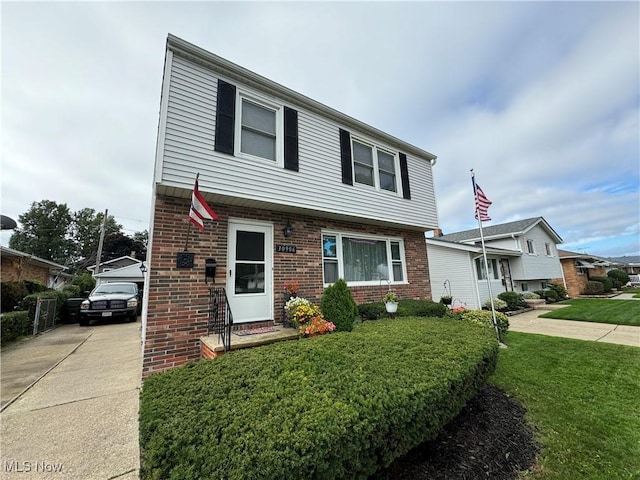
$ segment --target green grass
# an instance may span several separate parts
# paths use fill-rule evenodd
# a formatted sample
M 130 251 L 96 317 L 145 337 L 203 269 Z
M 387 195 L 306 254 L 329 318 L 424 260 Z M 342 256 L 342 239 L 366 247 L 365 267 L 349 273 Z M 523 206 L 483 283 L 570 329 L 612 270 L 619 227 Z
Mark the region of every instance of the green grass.
M 586 321 L 620 325 L 640 326 L 640 302 L 635 300 L 590 299 L 574 299 L 562 302 L 571 306 L 551 311 L 539 316 L 543 318 Z
M 528 410 L 527 419 L 536 427 L 538 439 L 543 446 L 538 466 L 529 478 L 549 480 L 586 479 L 593 480 L 640 479 L 640 348 L 512 332 L 508 336 L 509 348 L 500 351 L 497 371 L 489 380 L 520 401 Z

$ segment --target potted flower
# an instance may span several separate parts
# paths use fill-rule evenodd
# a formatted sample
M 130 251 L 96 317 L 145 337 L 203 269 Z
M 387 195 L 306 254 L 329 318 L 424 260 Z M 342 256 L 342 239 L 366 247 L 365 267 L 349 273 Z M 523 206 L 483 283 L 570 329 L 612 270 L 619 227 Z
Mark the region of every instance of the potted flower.
M 383 296 L 383 302 L 385 303 L 386 311 L 389 313 L 396 313 L 398 306 L 398 299 L 394 292 L 390 290 Z
M 452 303 L 452 296 L 448 295 L 441 296 L 440 303 L 444 304 L 445 305 L 451 305 Z
M 297 297 L 299 289 L 299 285 L 295 282 L 285 282 L 284 286 L 286 298 L 286 300 Z

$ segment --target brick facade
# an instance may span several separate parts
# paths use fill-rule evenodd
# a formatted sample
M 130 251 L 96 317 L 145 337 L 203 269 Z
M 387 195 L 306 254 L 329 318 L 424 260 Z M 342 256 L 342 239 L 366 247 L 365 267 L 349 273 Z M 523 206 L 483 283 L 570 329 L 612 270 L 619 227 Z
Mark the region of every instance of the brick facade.
M 577 297 L 584 293 L 589 279 L 593 277 L 606 277 L 607 273 L 605 268 L 601 266 L 588 269 L 588 273 L 579 273 L 575 264 L 576 260 L 573 258 L 568 258 L 564 259 L 561 259 L 561 263 L 566 283 L 567 292 L 570 297 Z M 556 283 L 562 284 L 562 279 L 554 279 L 553 281 Z
M 296 254 L 273 252 L 274 306 L 275 322 L 279 322 L 284 303 L 284 282 L 295 281 L 300 285 L 300 295 L 314 302 L 319 302 L 323 292 L 321 230 L 326 229 L 355 233 L 402 237 L 404 241 L 408 284 L 393 286 L 394 291 L 404 298 L 431 299 L 425 239 L 423 232 L 356 224 L 349 222 L 241 207 L 220 205 L 212 205 L 221 220 L 214 222 L 207 221 L 205 233 L 192 228 L 188 248 L 195 256 L 194 269 L 176 269 L 176 253 L 184 250 L 188 224 L 189 199 L 160 196 L 156 199 L 151 253 L 145 348 L 143 363 L 143 376 L 201 358 L 200 338 L 207 333 L 208 286 L 204 281 L 204 263 L 206 258 L 215 258 L 217 263 L 216 285 L 225 287 L 228 219 L 233 218 L 271 222 L 274 226 L 274 243 L 296 245 Z M 385 282 L 381 286 L 351 287 L 352 295 L 357 303 L 380 301 L 388 287 Z M 293 235 L 285 240 L 281 230 L 288 220 L 294 227 Z
M 30 264 L 28 258 L 24 257 L 14 257 L 2 255 L 0 268 L 2 273 L 2 282 L 9 281 L 19 282 L 25 280 L 39 281 L 45 285 L 48 285 L 50 273 L 49 268 L 36 265 Z

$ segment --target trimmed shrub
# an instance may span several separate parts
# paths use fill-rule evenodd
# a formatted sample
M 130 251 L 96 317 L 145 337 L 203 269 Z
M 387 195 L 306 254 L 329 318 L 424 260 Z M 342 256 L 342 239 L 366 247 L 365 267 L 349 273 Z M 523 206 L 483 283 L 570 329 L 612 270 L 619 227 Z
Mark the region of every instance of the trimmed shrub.
M 555 293 L 555 297 L 557 301 L 564 300 L 568 297 L 568 293 L 565 287 L 559 284 L 552 283 L 548 285 L 548 290 Z
M 213 360 L 205 360 L 153 375 L 145 381 L 141 394 L 140 413 L 141 478 L 158 480 L 215 478 L 234 479 L 323 479 L 366 478 L 425 441 L 432 440 L 477 392 L 495 369 L 498 347 L 493 331 L 472 324 L 441 319 L 392 319 L 363 323 L 350 335 L 338 333 L 307 340 L 283 342 L 254 349 L 236 350 Z
M 336 327 L 336 332 L 345 331 L 352 331 L 354 322 L 358 315 L 358 309 L 356 304 L 346 283 L 343 279 L 339 279 L 334 284 L 326 288 L 322 296 L 320 306 L 323 317 L 328 321 L 333 323 Z
M 367 303 L 358 305 L 358 311 L 360 316 L 362 320 L 378 320 L 381 316 L 385 314 L 386 308 L 383 302 L 374 302 L 372 303 Z
M 523 298 L 526 300 L 537 300 L 541 298 L 539 294 L 532 292 L 527 292 L 523 293 Z
M 23 283 L 29 295 L 43 292 L 48 290 L 48 287 L 43 283 L 39 281 L 35 280 L 23 280 Z
M 604 293 L 604 286 L 601 282 L 595 281 L 588 281 L 584 291 L 585 296 L 586 295 L 599 295 Z
M 62 290 L 63 293 L 70 298 L 73 297 L 84 297 L 83 293 L 85 292 L 81 291 L 81 290 L 80 286 L 71 284 L 72 285 L 65 285 Z
M 616 288 L 620 288 L 622 286 L 626 285 L 630 280 L 628 273 L 623 270 L 619 269 L 613 269 L 607 272 L 607 276 L 612 279 Z
M 1 344 L 4 345 L 9 343 L 21 337 L 32 333 L 33 323 L 29 321 L 28 312 L 24 311 L 15 311 L 7 313 L 1 315 L 0 320 L 0 332 Z
M 507 302 L 499 298 L 495 298 L 494 301 L 494 308 L 500 312 L 509 311 Z M 491 310 L 491 300 L 486 300 L 482 306 L 484 310 Z
M 13 312 L 25 296 L 29 293 L 25 287 L 23 282 L 0 282 L 0 304 L 2 312 Z
M 479 324 L 494 330 L 492 311 L 469 310 L 462 313 L 462 320 Z M 500 341 L 503 341 L 508 330 L 509 326 L 509 322 L 508 318 L 504 313 L 496 312 L 496 319 Z
M 591 277 L 589 281 L 593 281 L 602 283 L 604 289 L 604 293 L 610 293 L 613 287 L 613 282 L 611 278 L 607 277 Z
M 447 306 L 441 303 L 428 300 L 423 300 L 405 299 L 399 301 L 397 316 L 404 316 L 429 317 L 443 317 L 447 314 L 449 310 Z
M 513 311 L 521 309 L 526 306 L 522 293 L 511 291 L 507 292 L 503 292 L 498 295 L 498 298 L 506 302 L 507 304 L 507 311 Z

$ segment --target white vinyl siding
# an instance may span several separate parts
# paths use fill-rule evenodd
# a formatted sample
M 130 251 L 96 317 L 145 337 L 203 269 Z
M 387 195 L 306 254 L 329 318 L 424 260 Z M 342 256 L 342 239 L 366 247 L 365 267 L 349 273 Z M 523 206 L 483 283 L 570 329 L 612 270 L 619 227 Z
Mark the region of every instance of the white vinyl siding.
M 412 200 L 405 200 L 397 193 L 342 184 L 339 129 L 343 126 L 294 105 L 287 105 L 276 98 L 270 99 L 269 104 L 290 106 L 298 112 L 299 172 L 285 170 L 279 162 L 261 161 L 238 154 L 231 156 L 215 152 L 215 120 L 218 76 L 210 70 L 174 54 L 169 73 L 166 127 L 161 154 L 162 162 L 158 169 L 159 192 L 181 189 L 188 192 L 192 189 L 196 173 L 200 173 L 200 189 L 204 194 L 212 193 L 234 203 L 267 208 L 297 208 L 322 212 L 326 215 L 399 225 L 416 229 L 435 228 L 438 224 L 433 181 L 432 168 L 428 160 L 407 155 L 407 160 Z M 229 79 L 222 78 L 237 86 L 240 93 L 261 98 L 265 95 Z M 385 151 L 394 152 L 399 150 L 390 145 L 380 144 Z M 400 183 L 399 174 L 396 174 L 396 185 Z

